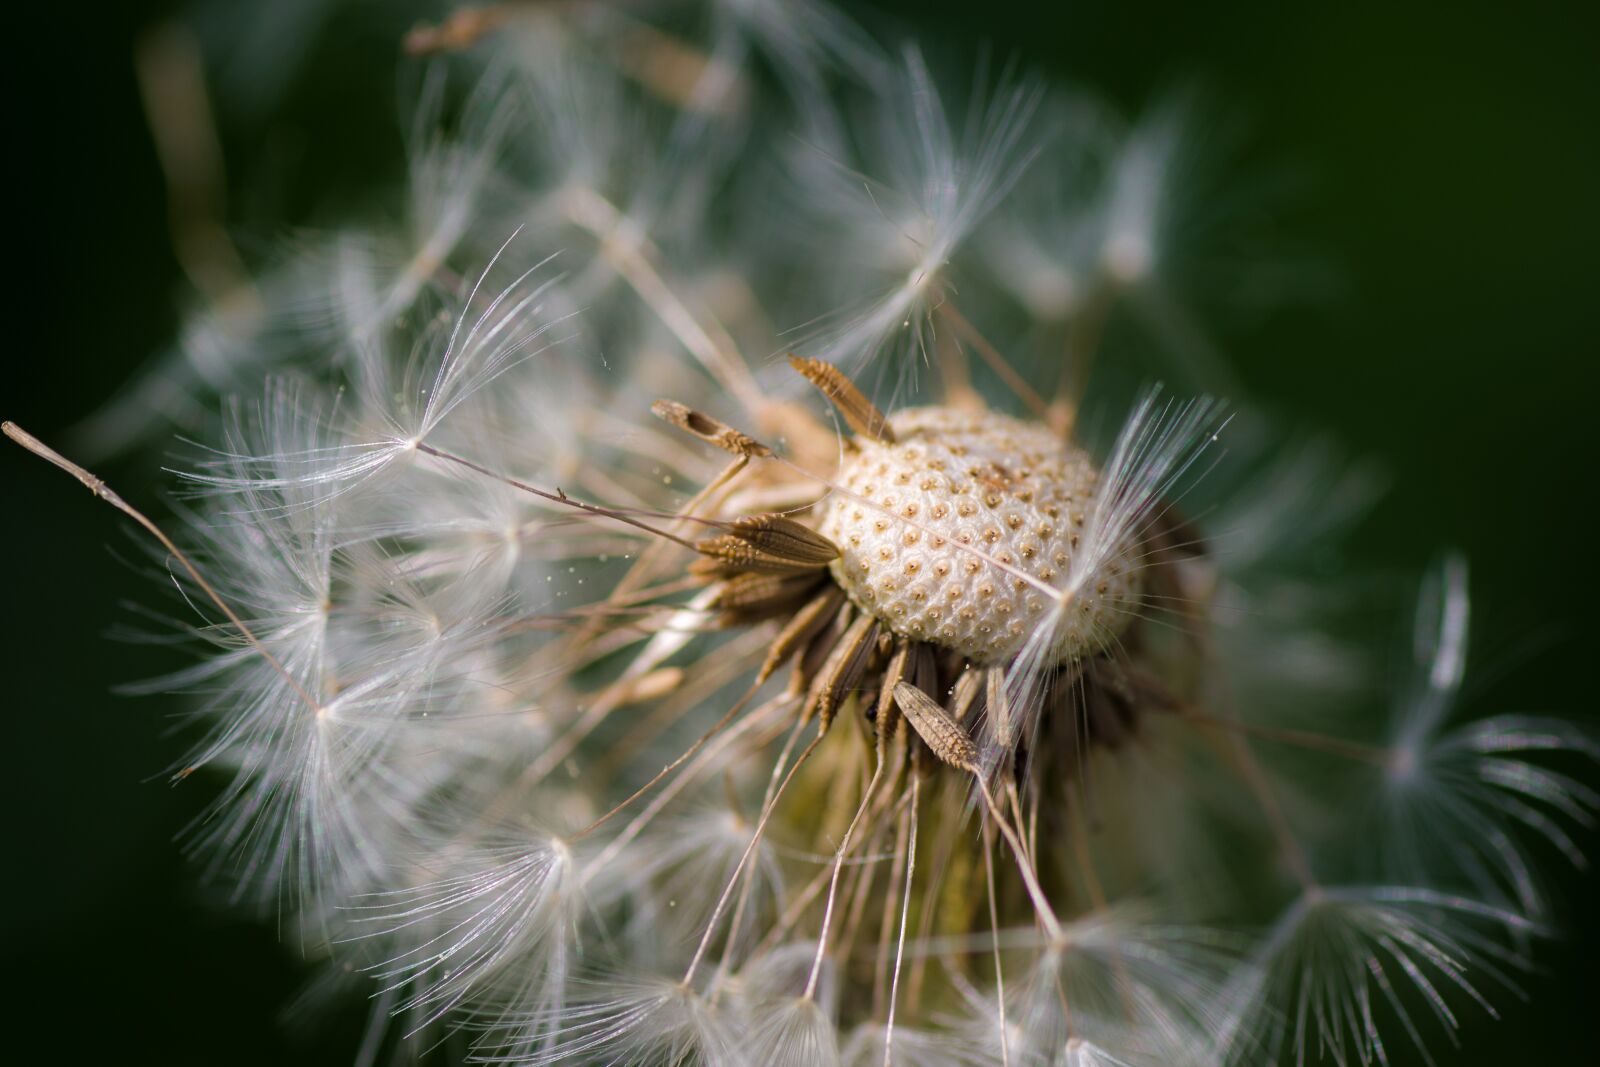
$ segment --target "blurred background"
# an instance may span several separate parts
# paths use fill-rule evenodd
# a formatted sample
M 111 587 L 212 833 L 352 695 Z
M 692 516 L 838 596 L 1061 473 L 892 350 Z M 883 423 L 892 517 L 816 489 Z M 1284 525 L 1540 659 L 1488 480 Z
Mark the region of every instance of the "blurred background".
M 853 9 L 869 26 L 903 26 L 930 40 L 990 41 L 996 54 L 1103 93 L 1130 113 L 1175 81 L 1197 82 L 1244 138 L 1228 173 L 1285 175 L 1292 191 L 1273 238 L 1317 255 L 1329 280 L 1320 297 L 1250 321 L 1214 323 L 1216 338 L 1257 400 L 1332 433 L 1388 471 L 1389 490 L 1352 545 L 1356 559 L 1405 586 L 1442 546 L 1460 547 L 1473 563 L 1475 657 L 1466 704 L 1472 714 L 1530 710 L 1594 719 L 1592 561 L 1600 270 L 1600 79 L 1596 27 L 1584 4 L 1352 3 L 1313 5 L 899 0 Z M 152 591 L 125 522 L 63 477 L 10 446 L 0 452 L 6 567 L 4 616 L 6 896 L 4 935 L 14 1062 L 349 1063 L 361 1020 L 283 1021 L 303 978 L 273 927 L 238 918 L 210 900 L 172 837 L 206 802 L 205 776 L 173 789 L 160 774 L 179 751 L 172 700 L 114 695 L 113 686 L 151 676 L 163 652 L 107 638 Z M 11 171 L 24 185 L 14 202 L 13 322 L 22 325 L 1 390 L 0 413 L 58 444 L 173 336 L 183 284 L 167 232 L 164 188 L 133 74 L 135 39 L 180 10 L 174 3 L 32 4 L 10 36 Z M 314 35 L 281 106 L 268 115 L 219 103 L 234 218 L 312 223 L 401 161 L 396 70 L 407 19 L 376 1 L 349 0 Z M 1503 1023 L 1467 1019 L 1466 1048 L 1441 1063 L 1596 1063 L 1594 957 L 1600 950 L 1600 881 L 1565 877 L 1554 886 L 1562 927 L 1524 983 L 1527 1001 L 1501 996 Z M 134 503 L 161 514 L 170 482 L 157 449 L 103 463 L 97 471 Z M 246 229 L 240 240 L 269 242 L 275 232 Z

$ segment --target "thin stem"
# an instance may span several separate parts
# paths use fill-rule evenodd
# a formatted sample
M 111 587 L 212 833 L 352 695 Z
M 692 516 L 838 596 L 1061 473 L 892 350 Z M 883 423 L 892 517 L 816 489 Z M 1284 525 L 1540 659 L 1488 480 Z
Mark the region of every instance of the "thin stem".
M 650 544 L 617 583 L 605 603 L 627 602 L 625 598 L 636 591 L 647 580 L 667 543 L 658 541 Z M 748 465 L 749 457 L 739 455 L 678 511 L 687 520 L 714 494 Z M 575 652 L 581 652 L 603 628 L 603 623 L 596 623 L 575 635 L 570 643 Z
M 996 825 L 1014 852 L 1017 867 L 1023 878 L 1033 904 L 1052 941 L 1060 940 L 1062 931 L 1061 925 L 1038 880 L 1032 865 L 1027 858 L 1028 853 L 1016 832 L 1009 824 L 996 802 L 980 768 L 969 768 Z
M 580 840 L 592 833 L 629 806 L 675 770 L 691 758 L 739 713 L 755 695 L 756 689 L 752 688 L 730 707 L 728 711 L 687 749 L 667 765 L 650 780 L 621 802 L 592 822 L 575 836 L 574 840 Z
M 920 782 L 919 778 L 914 772 L 910 775 L 912 787 L 911 796 L 909 842 L 907 853 L 907 866 L 893 974 L 890 991 L 885 1037 L 885 1067 L 890 1067 L 892 1059 L 894 1024 L 900 975 L 902 967 L 911 892 L 914 878 Z
M 1082 810 L 1084 792 L 1081 786 L 1076 790 L 1078 796 L 1068 801 L 1072 819 L 1071 831 L 1073 838 L 1076 858 L 1082 872 L 1091 902 L 1096 911 L 1108 911 L 1109 903 L 1095 867 L 1089 845 L 1087 822 L 1084 818 Z
M 991 932 L 994 938 L 993 955 L 996 979 L 996 999 L 1001 1039 L 1001 1055 L 1002 1067 L 1009 1067 L 1009 1033 L 1007 1025 L 1005 989 L 999 935 L 999 923 L 994 868 L 992 855 L 993 839 L 988 821 L 986 818 L 982 826 L 983 844 L 983 854 Z
M 414 447 L 420 452 L 463 467 L 540 498 L 625 524 L 676 543 L 691 550 L 696 550 L 695 544 L 686 539 L 633 518 L 621 511 L 592 504 L 569 496 L 558 488 L 554 493 L 505 475 L 498 473 L 471 460 L 420 441 Z
M 1003 785 L 1014 824 L 1020 832 L 1025 825 L 1020 799 L 1014 776 L 1009 766 L 1006 770 Z M 1034 853 L 1033 844 L 1030 838 L 1022 838 L 1025 850 L 1023 856 L 1027 862 L 1032 863 Z
M 250 277 L 226 227 L 226 179 L 223 156 L 207 91 L 200 47 L 191 32 L 175 20 L 143 33 L 134 50 L 134 70 L 141 100 L 166 188 L 168 229 L 177 260 L 188 279 L 211 305 L 247 302 L 252 311 L 260 305 Z
M 858 937 L 862 932 L 884 854 L 883 844 L 897 824 L 880 818 L 887 808 L 880 800 L 873 805 L 871 835 L 861 837 L 861 846 L 865 851 L 865 858 L 852 866 L 851 880 L 846 886 L 843 897 L 852 904 L 845 918 L 835 955 L 842 960 L 851 960 Z M 880 798 L 888 793 L 891 783 L 886 783 L 880 791 Z M 890 888 L 889 895 L 893 896 L 894 891 Z
M 1115 283 L 1102 277 L 1076 315 L 1068 322 L 1061 369 L 1050 408 L 1050 424 L 1064 439 L 1070 436 L 1075 427 L 1079 404 L 1090 376 L 1095 355 L 1118 290 Z
M 807 883 L 800 893 L 793 895 L 788 906 L 776 922 L 771 925 L 757 946 L 757 953 L 768 952 L 781 943 L 793 930 L 827 883 L 831 874 L 831 867 L 822 869 Z M 903 793 L 894 803 L 889 812 L 898 819 L 909 805 L 909 793 Z
M 63 456 L 11 421 L 5 421 L 0 427 L 5 435 L 29 451 L 71 475 L 98 497 L 124 513 L 152 535 L 183 568 L 212 603 L 222 612 L 244 640 L 275 670 L 283 677 L 290 687 L 316 715 L 324 710 L 301 683 L 259 639 L 199 571 L 189 558 L 155 523 L 125 501 L 103 481 L 84 468 Z
M 972 384 L 968 359 L 960 342 L 953 334 L 938 333 L 935 339 L 938 353 L 938 366 L 944 403 L 948 406 L 964 410 L 981 412 L 987 410 L 987 406 Z
M 937 849 L 932 859 L 928 878 L 921 897 L 931 905 L 921 908 L 917 944 L 926 943 L 931 937 L 937 911 L 936 902 L 942 898 L 945 882 L 958 841 L 959 834 L 935 834 L 934 842 Z M 913 955 L 914 964 L 907 981 L 907 994 L 908 1008 L 914 1013 L 920 1010 L 927 973 L 927 966 L 932 957 L 930 953 L 918 952 Z M 948 783 L 944 789 L 952 788 Z
M 900 897 L 908 852 L 907 838 L 909 811 L 904 811 L 897 821 L 895 846 L 888 885 L 886 891 L 875 962 L 873 1019 L 886 1014 L 889 988 L 889 945 L 894 930 L 895 902 Z
M 883 768 L 883 761 L 879 760 L 865 788 L 856 812 L 846 830 L 837 849 L 827 898 L 818 938 L 818 946 L 802 999 L 813 999 L 826 951 L 827 943 L 844 857 L 856 828 L 872 799 Z
M 734 889 L 739 884 L 741 874 L 758 844 L 783 792 L 796 774 L 826 735 L 826 729 L 819 729 L 817 735 L 806 747 L 771 795 L 751 838 L 735 869 L 734 874 L 722 891 L 699 944 L 682 980 L 682 985 L 688 987 L 692 982 L 695 974 L 707 951 Z M 796 731 L 805 724 L 803 719 L 797 724 Z
M 960 336 L 967 341 L 1034 415 L 1042 421 L 1049 421 L 1051 414 L 1049 406 L 1042 397 L 1005 359 L 994 346 L 959 311 L 954 304 L 947 301 L 940 305 L 937 313 L 946 319 Z
M 1088 839 L 1089 828 L 1082 812 L 1084 793 L 1081 782 L 1077 790 L 1078 797 L 1069 803 L 1072 814 L 1071 830 L 1076 854 L 1092 904 L 1097 912 L 1104 913 L 1109 910 L 1109 903 L 1093 861 Z M 1125 1015 L 1132 1020 L 1137 1010 L 1131 977 L 1128 973 L 1125 960 L 1120 955 L 1112 957 L 1112 966 Z
M 715 745 L 701 754 L 694 766 L 662 790 L 595 859 L 586 866 L 586 873 L 600 870 L 626 847 L 702 769 L 726 747 L 756 725 L 773 710 L 793 699 L 786 696 L 772 701 L 758 709 L 721 737 Z
M 622 736 L 609 743 L 603 752 L 594 755 L 588 771 L 603 780 L 615 778 L 631 765 L 633 759 L 670 727 L 695 710 L 704 699 L 704 690 L 713 691 L 748 673 L 747 657 L 753 648 L 764 647 L 765 634 L 751 630 L 723 647 L 727 654 L 713 657 L 703 670 L 697 669 L 692 672 L 692 680 L 702 684 L 674 694 L 672 698 L 659 702 L 642 721 L 635 722 Z
M 653 248 L 645 234 L 629 224 L 629 220 L 613 204 L 590 189 L 580 189 L 569 191 L 567 217 L 600 241 L 605 256 L 639 296 L 717 382 L 732 392 L 751 415 L 759 415 L 766 406 L 766 401 L 727 330 L 711 316 L 697 317 L 679 298 L 652 261 Z
M 1212 726 L 1294 746 L 1321 751 L 1383 766 L 1392 760 L 1392 752 L 1385 748 L 1313 732 L 1258 725 L 1189 709 L 1185 715 L 1205 725 Z
M 1239 758 L 1240 771 L 1255 795 L 1285 854 L 1287 860 L 1295 876 L 1307 893 L 1316 893 L 1320 887 L 1313 873 L 1309 859 L 1294 832 L 1263 770 L 1249 746 L 1248 740 L 1239 733 L 1230 733 L 1229 738 Z

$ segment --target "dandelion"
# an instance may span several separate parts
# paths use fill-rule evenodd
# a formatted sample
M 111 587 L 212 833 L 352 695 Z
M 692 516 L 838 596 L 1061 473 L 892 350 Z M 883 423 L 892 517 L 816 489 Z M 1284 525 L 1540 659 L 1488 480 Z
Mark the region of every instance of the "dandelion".
M 1171 107 L 1130 128 L 1021 77 L 987 78 L 965 109 L 912 47 L 888 49 L 823 5 L 725 0 L 682 22 L 642 5 L 503 5 L 458 11 L 407 38 L 430 66 L 399 221 L 334 229 L 252 282 L 253 316 L 215 345 L 218 389 L 259 377 L 182 475 L 180 534 L 133 509 L 95 476 L 9 422 L 6 434 L 70 473 L 153 535 L 197 622 L 200 662 L 149 687 L 189 692 L 199 741 L 176 777 L 220 772 L 224 784 L 190 839 L 237 895 L 288 914 L 304 948 L 364 983 L 375 1018 L 361 1056 L 450 1040 L 474 1063 L 1144 1067 L 1178 1064 L 1385 1062 L 1402 1043 L 1429 1055 L 1516 985 L 1554 920 L 1539 883 L 1540 849 L 1585 865 L 1572 826 L 1592 826 L 1600 798 L 1589 782 L 1600 749 L 1581 728 L 1516 712 L 1473 721 L 1457 708 L 1469 653 L 1466 565 L 1450 556 L 1417 608 L 1416 673 L 1378 724 L 1359 705 L 1373 655 L 1327 625 L 1336 597 L 1310 563 L 1371 503 L 1371 477 L 1320 441 L 1284 443 L 1248 405 L 1161 387 L 1088 386 L 1109 301 L 1160 294 L 1184 249 L 1185 112 Z M 1047 361 L 1000 337 L 1020 307 Z M 1180 382 L 1226 378 L 1179 345 Z M 192 400 L 205 389 L 190 377 L 156 390 Z M 443 71 L 477 86 L 452 102 Z

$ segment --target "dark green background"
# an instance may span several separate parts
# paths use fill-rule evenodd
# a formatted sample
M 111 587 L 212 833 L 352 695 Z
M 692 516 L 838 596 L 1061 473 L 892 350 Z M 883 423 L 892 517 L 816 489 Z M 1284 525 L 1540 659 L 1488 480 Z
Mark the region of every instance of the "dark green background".
M 1305 181 L 1281 237 L 1321 254 L 1341 280 L 1336 297 L 1222 336 L 1254 395 L 1327 428 L 1388 467 L 1393 488 L 1355 542 L 1362 562 L 1412 573 L 1445 544 L 1463 548 L 1473 560 L 1478 666 L 1474 711 L 1551 710 L 1592 718 L 1596 672 L 1594 519 L 1597 292 L 1600 87 L 1596 30 L 1578 4 L 1025 4 L 1021 3 L 887 3 L 929 37 L 979 38 L 1135 107 L 1173 79 L 1192 75 L 1250 124 L 1248 158 L 1286 166 Z M 164 733 L 172 703 L 112 696 L 110 686 L 150 674 L 149 650 L 105 638 L 130 601 L 151 602 L 150 584 L 125 561 L 140 557 L 114 514 L 40 463 L 0 450 L 4 508 L 5 953 L 10 1027 L 0 1058 L 23 1048 L 22 1062 L 348 1063 L 355 1038 L 347 1026 L 300 1033 L 275 1018 L 299 980 L 274 931 L 209 906 L 171 836 L 204 802 L 204 783 L 173 789 L 154 777 L 181 748 Z M 139 111 L 128 59 L 134 34 L 170 8 L 166 4 L 48 4 L 9 26 L 7 170 L 23 184 L 9 199 L 9 340 L 0 411 L 50 440 L 112 393 L 171 334 L 180 282 L 165 236 L 161 185 Z M 308 221 L 326 206 L 326 182 L 346 188 L 397 158 L 392 37 L 352 29 L 355 19 L 339 22 L 282 122 L 236 124 L 227 145 L 235 186 L 271 189 L 240 204 L 252 216 Z M 1503 1025 L 1472 1018 L 1462 1064 L 1578 1064 L 1595 1056 L 1596 881 L 1566 877 L 1557 888 L 1566 930 L 1539 956 L 1547 971 L 1528 978 L 1529 1004 L 1506 1001 Z M 143 453 L 101 469 L 133 502 L 161 509 L 160 455 Z

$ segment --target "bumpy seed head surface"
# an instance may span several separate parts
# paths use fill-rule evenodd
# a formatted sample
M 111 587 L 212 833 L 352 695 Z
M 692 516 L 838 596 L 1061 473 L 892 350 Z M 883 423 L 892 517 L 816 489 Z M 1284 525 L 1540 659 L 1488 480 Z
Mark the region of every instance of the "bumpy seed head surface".
M 858 437 L 837 478 L 847 493 L 834 493 L 823 503 L 819 531 L 841 547 L 832 572 L 853 601 L 897 634 L 950 648 L 978 663 L 1000 663 L 1020 651 L 1035 628 L 1047 620 L 1054 596 L 1022 576 L 1063 589 L 1095 506 L 1100 476 L 1089 456 L 1042 426 L 991 413 L 929 407 L 900 411 L 890 418 L 894 443 Z M 1092 652 L 1111 642 L 1132 618 L 1140 586 L 1134 545 L 1112 552 L 1076 591 L 1053 636 L 1052 663 Z

